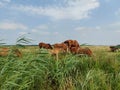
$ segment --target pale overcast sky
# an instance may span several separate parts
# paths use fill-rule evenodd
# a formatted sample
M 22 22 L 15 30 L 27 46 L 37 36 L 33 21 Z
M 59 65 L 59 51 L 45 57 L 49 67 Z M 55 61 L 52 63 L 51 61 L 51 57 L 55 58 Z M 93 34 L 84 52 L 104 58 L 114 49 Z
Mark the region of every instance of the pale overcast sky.
M 25 33 L 27 37 L 34 39 L 33 40 L 32 44 L 37 44 L 40 42 L 44 42 L 53 44 L 54 43 L 59 43 L 64 41 L 68 39 L 74 39 L 78 40 L 80 44 L 86 43 L 94 45 L 113 45 L 120 44 L 120 0 L 0 0 L 0 39 L 4 39 L 4 41 L 8 44 L 15 44 L 16 39 L 21 35 Z

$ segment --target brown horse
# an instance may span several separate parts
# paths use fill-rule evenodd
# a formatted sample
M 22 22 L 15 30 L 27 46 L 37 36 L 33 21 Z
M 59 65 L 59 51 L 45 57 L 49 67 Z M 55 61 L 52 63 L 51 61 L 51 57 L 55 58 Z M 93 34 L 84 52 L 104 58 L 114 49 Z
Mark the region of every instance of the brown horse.
M 89 56 L 92 56 L 94 54 L 92 52 L 88 47 L 84 48 L 71 47 L 70 50 L 71 53 L 74 54 L 81 54 Z
M 50 49 L 49 52 L 53 57 L 54 55 L 57 61 L 59 59 L 59 55 L 60 53 L 64 53 L 64 50 L 61 48 L 52 48 L 54 49 Z
M 73 54 L 78 54 L 78 49 L 80 48 L 76 47 L 70 47 L 70 52 Z
M 70 49 L 74 49 L 72 48 L 73 46 L 75 50 L 76 49 L 81 47 L 80 46 L 77 40 L 67 40 L 62 43 L 65 43 L 67 45 L 70 52 L 73 51 Z
M 113 52 L 115 52 L 118 48 L 115 46 L 110 46 L 110 50 Z
M 18 50 L 20 49 L 14 49 L 4 48 L 0 48 L 0 56 L 8 56 L 11 50 L 11 54 L 12 53 L 15 55 L 13 56 L 22 57 L 22 53 Z
M 72 47 L 80 47 L 80 46 L 77 40 L 67 40 L 62 43 L 65 43 L 69 48 Z
M 45 42 L 40 42 L 39 45 L 40 50 L 41 48 L 48 49 L 52 49 L 52 46 L 49 44 L 43 43 Z
M 93 54 L 91 50 L 87 47 L 85 48 L 79 48 L 78 50 L 78 54 L 84 54 L 88 56 L 92 56 Z
M 66 44 L 62 43 L 57 43 L 52 45 L 54 46 L 52 47 L 57 48 L 63 50 L 63 52 L 67 52 L 68 50 L 68 46 Z

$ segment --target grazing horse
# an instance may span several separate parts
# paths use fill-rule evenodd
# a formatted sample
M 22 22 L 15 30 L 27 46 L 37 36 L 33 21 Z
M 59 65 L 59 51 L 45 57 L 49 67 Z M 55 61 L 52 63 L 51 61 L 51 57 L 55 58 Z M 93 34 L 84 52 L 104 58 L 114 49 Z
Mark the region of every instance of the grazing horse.
M 70 52 L 73 54 L 78 54 L 78 49 L 80 48 L 76 47 L 70 47 Z
M 72 51 L 69 51 L 73 54 L 81 54 L 89 56 L 92 56 L 93 53 L 92 52 L 88 47 L 84 48 L 71 47 L 70 50 Z
M 62 43 L 57 43 L 52 45 L 54 46 L 52 47 L 60 49 L 64 52 L 67 52 L 68 50 L 68 46 L 66 44 Z
M 22 57 L 22 53 L 18 50 L 20 49 L 14 49 L 4 48 L 0 48 L 0 56 L 8 56 L 11 50 L 12 51 L 11 54 L 12 52 L 15 56 L 19 57 Z
M 75 47 L 73 48 L 76 49 L 80 47 L 79 43 L 77 42 L 79 41 L 73 40 L 67 40 L 62 43 L 65 43 L 67 45 L 70 52 L 73 51 L 70 49 L 74 49 L 71 47 Z
M 69 48 L 72 47 L 80 47 L 80 46 L 77 40 L 67 40 L 62 43 L 65 43 Z
M 40 50 L 41 48 L 48 49 L 52 49 L 52 46 L 49 44 L 45 44 L 47 43 L 40 42 L 39 45 Z
M 118 46 L 110 46 L 110 50 L 113 52 L 114 52 L 120 49 L 120 45 L 116 45 Z
M 52 48 L 54 49 L 50 49 L 49 52 L 51 55 L 55 56 L 56 60 L 60 59 L 59 58 L 59 54 L 61 53 L 64 53 L 64 50 L 61 48 Z
M 87 47 L 85 48 L 79 48 L 78 50 L 78 54 L 84 54 L 88 56 L 92 56 L 93 54 L 91 50 Z

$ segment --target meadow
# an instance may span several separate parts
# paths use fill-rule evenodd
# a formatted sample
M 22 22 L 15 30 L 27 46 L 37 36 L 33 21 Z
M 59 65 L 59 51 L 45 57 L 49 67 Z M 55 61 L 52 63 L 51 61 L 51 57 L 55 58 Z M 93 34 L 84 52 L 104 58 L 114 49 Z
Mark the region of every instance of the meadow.
M 88 46 L 93 52 L 94 56 L 92 57 L 81 57 L 76 55 L 68 54 L 60 54 L 59 56 L 59 60 L 57 61 L 54 56 L 52 56 L 45 50 L 40 50 L 38 46 L 25 46 L 25 48 L 19 48 L 23 55 L 22 57 L 16 57 L 11 53 L 6 57 L 0 57 L 0 90 L 120 90 L 120 52 L 110 52 L 109 47 L 107 46 Z

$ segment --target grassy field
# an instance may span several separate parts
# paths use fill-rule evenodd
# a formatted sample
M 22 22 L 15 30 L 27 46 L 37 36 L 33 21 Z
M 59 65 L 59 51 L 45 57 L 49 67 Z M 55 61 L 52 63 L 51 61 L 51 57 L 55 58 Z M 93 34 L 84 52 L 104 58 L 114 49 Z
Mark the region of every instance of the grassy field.
M 66 54 L 60 54 L 59 56 L 59 60 L 57 61 L 56 62 L 55 57 L 47 53 L 47 51 L 43 50 L 42 52 L 40 51 L 38 46 L 27 46 L 24 48 L 20 48 L 21 53 L 22 51 L 23 57 L 19 58 L 14 56 L 10 53 L 7 57 L 0 57 L 0 90 L 120 90 L 120 52 L 110 52 L 109 47 L 107 46 L 89 46 L 89 47 L 93 52 L 94 56 L 92 57 L 80 57 L 76 55 Z

